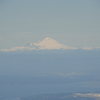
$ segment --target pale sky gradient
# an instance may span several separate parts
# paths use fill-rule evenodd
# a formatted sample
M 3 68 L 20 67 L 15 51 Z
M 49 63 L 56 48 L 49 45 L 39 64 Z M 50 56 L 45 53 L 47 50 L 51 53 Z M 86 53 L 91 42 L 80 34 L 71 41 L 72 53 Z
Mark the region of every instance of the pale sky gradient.
M 100 47 L 100 0 L 0 0 L 0 49 L 13 47 L 18 46 L 22 46 L 29 42 L 34 42 L 42 39 L 45 37 L 51 37 L 67 45 L 77 47 Z

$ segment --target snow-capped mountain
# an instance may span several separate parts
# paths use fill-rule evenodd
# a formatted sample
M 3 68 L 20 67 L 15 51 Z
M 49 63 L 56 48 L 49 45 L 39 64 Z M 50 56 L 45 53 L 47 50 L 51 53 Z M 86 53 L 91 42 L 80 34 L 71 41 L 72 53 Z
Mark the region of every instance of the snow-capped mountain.
M 8 49 L 1 49 L 0 51 L 10 52 L 19 51 L 23 51 L 24 49 L 24 51 L 28 50 L 26 51 L 33 50 L 53 50 L 64 49 L 68 50 L 66 49 L 75 49 L 75 48 L 67 46 L 63 44 L 52 38 L 48 37 L 44 38 L 44 39 L 34 43 L 29 43 L 29 45 L 25 46 L 19 46 Z
M 5 52 L 9 52 L 22 51 L 26 51 L 39 50 L 57 50 L 61 49 L 66 50 L 73 50 L 78 49 L 87 50 L 100 49 L 99 47 L 95 48 L 92 48 L 88 47 L 90 48 L 86 47 L 80 48 L 71 47 L 61 43 L 58 41 L 50 37 L 47 37 L 43 39 L 37 42 L 32 43 L 34 42 L 27 44 L 29 45 L 23 46 L 19 46 L 7 49 L 0 49 L 0 51 Z
M 57 49 L 74 49 L 74 48 L 67 46 L 63 44 L 52 38 L 48 37 L 47 37 L 42 40 L 35 43 L 31 43 L 31 45 L 36 47 L 38 49 L 46 49 L 50 50 Z

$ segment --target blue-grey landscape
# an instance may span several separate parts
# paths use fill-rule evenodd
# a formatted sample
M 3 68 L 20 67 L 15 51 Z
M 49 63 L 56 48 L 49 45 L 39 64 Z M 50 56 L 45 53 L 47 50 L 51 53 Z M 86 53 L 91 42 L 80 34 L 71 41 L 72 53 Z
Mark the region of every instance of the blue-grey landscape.
M 100 0 L 0 0 L 0 100 L 100 100 Z
M 69 51 L 63 50 L 39 50 L 34 51 L 36 50 L 29 52 L 8 52 L 4 52 L 0 53 L 0 100 L 52 100 L 70 100 L 80 100 L 81 97 L 82 99 L 83 100 L 94 100 L 98 98 L 100 98 L 100 77 L 99 79 L 100 73 L 100 50 L 93 50 L 89 51 L 81 50 L 67 50 Z M 75 93 L 85 94 L 82 96 L 80 95 L 74 96 Z M 88 96 L 84 96 L 84 95 L 89 93 L 92 95 Z M 93 95 L 98 94 L 96 98 L 96 96 L 92 96 L 93 93 Z

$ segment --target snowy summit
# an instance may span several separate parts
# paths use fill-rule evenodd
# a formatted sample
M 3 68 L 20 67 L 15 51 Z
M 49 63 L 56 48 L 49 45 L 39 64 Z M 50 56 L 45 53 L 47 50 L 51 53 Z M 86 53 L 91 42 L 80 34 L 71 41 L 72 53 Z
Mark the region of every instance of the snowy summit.
M 50 38 L 51 37 L 47 37 L 42 40 L 38 42 L 34 43 L 32 43 L 32 45 L 37 47 L 39 49 L 51 49 L 49 50 L 54 49 L 70 49 L 70 47 L 68 47 L 65 45 L 60 43 L 54 39 Z
M 31 43 L 27 44 L 29 45 L 24 46 L 20 46 L 14 47 L 7 49 L 0 49 L 1 52 L 9 52 L 22 51 L 26 51 L 39 50 L 61 50 L 59 49 L 67 50 L 80 49 L 87 50 L 100 49 L 98 48 L 78 48 L 72 47 L 65 45 L 54 39 L 50 37 L 45 37 L 45 38 L 37 42 Z

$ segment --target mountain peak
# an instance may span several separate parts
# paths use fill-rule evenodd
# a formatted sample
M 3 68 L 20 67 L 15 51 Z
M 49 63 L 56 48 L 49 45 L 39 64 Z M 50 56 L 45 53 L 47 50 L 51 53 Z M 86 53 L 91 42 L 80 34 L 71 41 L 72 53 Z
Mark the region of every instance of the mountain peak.
M 56 44 L 54 43 L 58 43 L 58 41 L 50 37 L 45 37 L 45 38 L 39 41 L 39 42 L 43 42 L 48 43 L 48 45 L 51 43 Z
M 44 42 L 48 43 L 48 44 L 52 42 L 53 44 L 58 43 L 58 41 L 50 37 L 45 37 L 45 38 L 39 41 L 40 42 Z
M 48 37 L 44 38 L 44 39 L 39 41 L 35 43 L 33 43 L 33 47 L 34 46 L 38 47 L 38 49 L 67 49 L 68 47 L 61 43 L 60 43 L 56 40 L 50 37 Z
M 54 40 L 54 39 L 50 37 L 46 37 L 43 39 L 48 40 Z
M 28 51 L 35 50 L 57 50 L 62 49 L 66 50 L 73 49 L 78 49 L 73 47 L 67 46 L 54 39 L 50 37 L 45 37 L 45 38 L 37 42 L 33 43 L 29 43 L 28 45 L 24 46 L 19 46 L 7 49 L 0 49 L 0 51 L 5 52 L 10 52 L 21 51 L 25 50 L 24 51 L 26 50 Z

